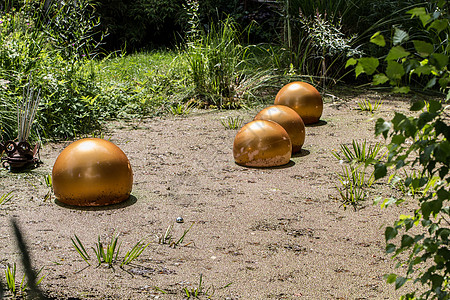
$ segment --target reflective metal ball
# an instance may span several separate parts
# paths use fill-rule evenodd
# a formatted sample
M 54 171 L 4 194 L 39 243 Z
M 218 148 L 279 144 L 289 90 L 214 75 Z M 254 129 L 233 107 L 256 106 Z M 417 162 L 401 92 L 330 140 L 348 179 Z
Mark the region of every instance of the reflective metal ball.
M 236 163 L 242 165 L 252 167 L 269 167 L 280 166 L 289 163 L 292 152 L 292 144 L 288 134 L 284 128 L 275 122 L 266 120 L 255 120 L 248 123 L 239 130 L 235 138 L 233 146 L 233 153 Z
M 309 84 L 304 82 L 296 81 L 283 86 L 279 91 L 276 96 L 274 104 L 285 105 L 290 107 L 296 111 L 300 116 L 305 124 L 317 123 L 319 121 L 323 111 L 323 102 L 321 94 L 317 90 L 316 88 Z
M 305 140 L 305 126 L 303 121 L 296 111 L 291 108 L 287 106 L 281 105 L 272 105 L 262 110 L 255 116 L 254 120 L 268 120 L 273 121 L 281 125 L 285 129 L 289 136 L 291 140 L 292 146 L 292 153 L 295 153 L 301 150 Z
M 181 217 L 177 217 L 176 220 L 177 223 L 183 223 L 184 221 L 185 220 Z
M 129 198 L 132 189 L 133 179 L 133 175 L 130 163 L 127 157 L 121 149 L 111 142 L 97 138 L 85 138 L 72 143 L 63 150 L 57 158 L 53 167 L 52 176 L 53 187 L 56 198 L 60 201 L 66 204 L 80 206 L 97 206 L 115 204 L 123 201 Z

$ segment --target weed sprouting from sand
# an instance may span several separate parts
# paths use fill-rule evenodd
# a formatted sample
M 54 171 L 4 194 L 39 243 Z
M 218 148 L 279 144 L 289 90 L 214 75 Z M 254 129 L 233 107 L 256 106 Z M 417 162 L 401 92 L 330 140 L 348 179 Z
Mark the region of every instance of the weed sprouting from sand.
M 171 247 L 175 247 L 181 245 L 182 242 L 183 244 L 184 239 L 187 234 L 191 229 L 194 224 L 194 222 L 192 222 L 192 223 L 188 229 L 184 230 L 183 234 L 177 239 L 174 239 L 173 234 L 173 224 L 168 226 L 168 227 L 163 235 L 158 236 L 158 243 L 161 244 L 167 244 Z M 190 244 L 191 243 L 188 243 L 183 246 L 186 246 Z
M 173 115 L 178 115 L 176 116 L 184 115 L 188 115 L 194 107 L 195 106 L 191 103 L 177 103 L 170 105 L 168 108 L 169 112 Z
M 93 250 L 98 263 L 97 267 L 103 264 L 107 264 L 108 268 L 113 268 L 114 264 L 118 264 L 122 268 L 126 265 L 128 265 L 138 258 L 147 247 L 151 243 L 146 243 L 141 240 L 136 243 L 125 255 L 122 259 L 119 259 L 121 243 L 118 242 L 119 235 L 112 235 L 111 239 L 109 243 L 105 245 L 100 241 L 100 236 L 98 236 L 98 243 L 95 243 L 95 247 L 91 247 L 92 251 Z M 92 264 L 89 262 L 90 258 L 91 258 L 83 244 L 77 236 L 76 234 L 71 240 L 74 247 L 77 252 L 84 261 L 90 266 Z
M 198 298 L 201 296 L 207 297 L 205 298 L 210 299 L 214 296 L 215 291 L 215 287 L 213 286 L 209 286 L 205 291 L 205 288 L 203 284 L 203 274 L 200 274 L 199 282 L 197 286 L 192 287 L 188 288 L 189 287 L 184 287 L 182 292 L 186 297 L 188 299 L 194 298 Z M 220 289 L 224 289 L 230 286 L 232 284 L 231 282 L 226 285 L 222 287 L 218 288 Z
M 20 282 L 20 284 L 17 283 L 16 274 L 16 263 L 13 263 L 13 265 L 8 264 L 6 267 L 5 272 L 6 285 L 7 289 L 13 296 L 13 297 L 17 297 L 19 293 L 21 294 L 25 294 L 28 286 L 28 284 L 25 280 L 26 274 L 24 274 Z M 36 285 L 40 284 L 40 283 L 44 278 L 46 276 L 42 276 L 36 283 Z M 43 269 L 44 268 L 41 268 L 37 275 L 38 277 Z
M 361 100 L 356 102 L 360 110 L 363 111 L 367 111 L 371 113 L 374 113 L 380 107 L 383 102 L 379 99 L 375 102 L 373 103 L 369 101 L 371 100 L 365 99 Z
M 12 196 L 12 191 L 11 191 L 7 193 L 4 193 L 4 194 L 0 196 L 0 205 L 6 204 L 8 202 L 12 199 L 13 195 Z
M 235 130 L 236 129 L 240 128 L 243 122 L 243 118 L 242 118 L 238 116 L 236 117 L 228 116 L 224 119 L 220 119 L 221 123 L 225 129 Z
M 352 148 L 342 143 L 340 146 L 341 153 L 338 153 L 335 151 L 332 152 L 333 156 L 340 160 L 345 160 L 349 163 L 356 162 L 364 162 L 364 163 L 375 160 L 379 155 L 384 156 L 386 152 L 381 152 L 383 147 L 381 143 L 377 143 L 373 145 L 367 145 L 366 139 L 360 143 L 354 139 L 352 142 Z

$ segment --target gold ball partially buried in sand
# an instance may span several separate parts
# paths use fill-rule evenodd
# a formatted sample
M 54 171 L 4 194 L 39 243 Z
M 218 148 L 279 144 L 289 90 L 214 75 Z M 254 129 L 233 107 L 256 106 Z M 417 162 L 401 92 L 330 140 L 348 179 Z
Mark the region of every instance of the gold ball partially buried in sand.
M 292 151 L 292 145 L 288 134 L 282 126 L 272 121 L 264 120 L 255 120 L 243 126 L 236 135 L 233 146 L 233 153 L 236 163 L 242 165 L 252 167 L 271 167 L 284 165 L 290 162 Z
M 114 204 L 121 202 L 129 198 L 132 189 L 133 179 L 133 175 L 129 160 L 122 150 L 111 142 L 97 138 L 86 138 L 74 142 L 65 148 L 57 158 L 53 167 L 52 176 L 52 180 L 54 192 L 57 199 L 65 204 L 79 206 L 98 206 Z
M 301 117 L 291 108 L 287 106 L 281 105 L 272 105 L 262 110 L 255 116 L 254 120 L 268 120 L 273 121 L 281 125 L 285 129 L 289 136 L 291 140 L 292 146 L 292 153 L 295 153 L 301 150 L 305 140 L 305 126 L 303 121 Z
M 323 102 L 321 94 L 317 90 L 316 88 L 309 84 L 304 82 L 296 81 L 283 86 L 277 94 L 275 100 L 274 104 L 289 106 L 299 114 L 305 124 L 311 124 L 319 122 L 321 116 L 323 111 Z

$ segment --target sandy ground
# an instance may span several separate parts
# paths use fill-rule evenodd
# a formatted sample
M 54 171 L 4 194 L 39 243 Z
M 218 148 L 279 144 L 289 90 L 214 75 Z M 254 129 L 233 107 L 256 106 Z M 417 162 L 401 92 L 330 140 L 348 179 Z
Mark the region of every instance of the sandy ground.
M 9 224 L 10 217 L 17 219 L 27 240 L 35 269 L 41 269 L 45 277 L 40 286 L 47 296 L 56 299 L 186 299 L 185 287 L 190 291 L 198 289 L 202 277 L 202 291 L 198 298 L 227 299 L 395 299 L 401 294 L 383 280 L 383 275 L 392 272 L 395 262 L 384 254 L 384 226 L 391 225 L 399 214 L 411 211 L 412 207 L 382 209 L 371 204 L 374 196 L 392 191 L 385 185 L 375 185 L 368 198 L 357 211 L 343 208 L 336 187 L 341 167 L 330 151 L 339 149 L 340 144 L 351 144 L 353 139 L 376 143 L 373 131 L 375 118 L 392 116 L 394 111 L 406 111 L 409 106 L 406 102 L 392 99 L 385 94 L 383 106 L 374 115 L 356 110 L 359 96 L 326 99 L 322 121 L 318 126 L 307 126 L 304 148 L 286 167 L 262 169 L 241 167 L 233 162 L 232 146 L 237 130 L 226 130 L 219 120 L 229 116 L 241 116 L 245 122 L 251 121 L 261 107 L 250 110 L 195 112 L 186 117 L 156 118 L 133 122 L 115 122 L 108 125 L 104 135 L 127 153 L 134 172 L 133 196 L 124 203 L 108 207 L 78 209 L 62 205 L 53 198 L 43 201 L 48 189 L 44 183 L 45 175 L 50 174 L 56 158 L 69 142 L 45 145 L 41 151 L 42 165 L 29 173 L 17 174 L 0 171 L 0 194 L 12 191 L 12 200 L 0 206 L 0 274 L 7 265 L 21 262 Z M 151 243 L 137 260 L 122 268 L 116 263 L 113 270 L 104 265 L 97 267 L 93 249 L 99 236 L 104 243 L 108 242 L 113 234 L 118 234 L 121 244 L 120 259 L 138 240 L 145 239 Z M 173 224 L 173 236 L 176 240 L 194 223 L 181 244 L 175 247 L 158 243 L 158 238 Z M 91 257 L 92 266 L 88 266 L 74 249 L 70 239 L 78 235 Z M 184 223 L 175 223 L 176 217 L 184 217 Z M 18 282 L 24 272 L 18 265 Z

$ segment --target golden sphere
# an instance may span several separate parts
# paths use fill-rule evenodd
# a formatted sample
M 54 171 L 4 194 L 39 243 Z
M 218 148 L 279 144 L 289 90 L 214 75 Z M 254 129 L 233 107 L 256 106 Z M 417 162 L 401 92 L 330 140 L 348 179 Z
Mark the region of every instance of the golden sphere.
M 111 142 L 97 138 L 85 138 L 72 143 L 63 150 L 57 158 L 53 167 L 52 176 L 53 189 L 57 199 L 65 204 L 79 206 L 97 206 L 115 204 L 123 201 L 129 198 L 132 189 L 133 179 L 133 175 L 130 163 L 127 157 L 121 149 Z
M 301 150 L 305 140 L 305 126 L 303 121 L 296 111 L 291 108 L 287 106 L 281 105 L 272 105 L 262 110 L 255 116 L 254 120 L 266 120 L 273 121 L 281 125 L 285 129 L 289 136 L 291 140 L 292 146 L 292 153 L 295 153 Z
M 276 96 L 274 104 L 285 105 L 290 107 L 296 111 L 300 116 L 305 124 L 317 123 L 322 115 L 323 109 L 323 104 L 322 97 L 315 87 L 307 83 L 298 81 L 297 82 L 293 82 L 286 85 L 280 89 Z
M 236 163 L 242 165 L 252 167 L 269 167 L 280 166 L 289 163 L 292 152 L 292 145 L 288 134 L 284 128 L 275 122 L 266 120 L 255 120 L 244 125 L 238 132 L 235 138 L 233 146 L 233 153 Z

